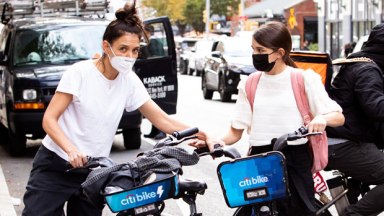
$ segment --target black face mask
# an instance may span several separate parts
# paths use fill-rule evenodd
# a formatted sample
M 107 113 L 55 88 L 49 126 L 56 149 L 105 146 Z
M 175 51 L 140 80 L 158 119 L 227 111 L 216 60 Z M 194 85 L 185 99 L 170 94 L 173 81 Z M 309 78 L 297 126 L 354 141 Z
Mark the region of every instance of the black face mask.
M 269 62 L 268 58 L 271 53 L 269 54 L 253 54 L 252 56 L 253 60 L 253 64 L 256 70 L 266 72 L 268 72 L 272 70 L 275 64 L 275 61 L 270 63 Z

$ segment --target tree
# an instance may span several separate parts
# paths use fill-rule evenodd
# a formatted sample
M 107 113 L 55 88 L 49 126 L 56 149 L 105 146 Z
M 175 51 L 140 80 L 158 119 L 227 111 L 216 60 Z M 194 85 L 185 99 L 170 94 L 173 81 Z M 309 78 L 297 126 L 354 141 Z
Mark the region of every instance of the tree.
M 142 0 L 142 4 L 147 7 L 152 8 L 156 11 L 156 16 L 168 16 L 173 24 L 175 24 L 178 28 L 181 35 L 184 33 L 186 25 L 185 18 L 181 8 L 185 7 L 186 0 Z
M 238 12 L 239 6 L 241 0 L 210 0 L 210 5 L 211 15 L 214 14 L 227 16 L 231 16 L 236 13 Z
M 168 10 L 168 4 L 169 0 L 143 0 L 142 3 L 144 6 L 152 8 L 156 10 L 156 16 L 170 16 L 167 14 Z
M 203 18 L 203 12 L 205 8 L 205 0 L 186 0 L 186 3 L 184 8 L 183 13 L 185 17 L 186 23 L 190 24 L 195 31 L 198 32 L 203 32 L 206 25 L 202 22 Z
M 204 18 L 204 12 L 205 8 L 206 0 L 186 0 L 184 11 L 184 16 L 187 23 L 191 25 L 196 32 L 203 32 L 205 27 L 205 23 L 201 22 Z M 218 15 L 231 16 L 236 13 L 237 13 L 240 0 L 210 0 L 210 15 L 216 14 Z
M 184 31 L 187 24 L 191 25 L 193 29 L 197 32 L 203 32 L 206 24 L 202 22 L 203 18 L 203 14 L 205 9 L 206 0 L 143 0 L 142 3 L 144 6 L 152 8 L 156 10 L 156 16 L 168 16 L 171 20 L 173 24 L 177 25 L 182 36 Z M 214 14 L 227 16 L 231 16 L 236 13 L 237 13 L 240 0 L 210 0 L 210 15 Z

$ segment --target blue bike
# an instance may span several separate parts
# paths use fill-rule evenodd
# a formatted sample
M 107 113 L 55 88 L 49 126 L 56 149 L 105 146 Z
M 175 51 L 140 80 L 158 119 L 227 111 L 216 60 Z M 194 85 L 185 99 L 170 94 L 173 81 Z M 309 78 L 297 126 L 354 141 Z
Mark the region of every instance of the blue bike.
M 274 216 L 279 215 L 277 208 L 277 200 L 287 198 L 290 194 L 287 171 L 285 162 L 285 158 L 281 151 L 287 144 L 287 141 L 291 141 L 306 137 L 310 135 L 315 135 L 319 133 L 308 133 L 307 129 L 303 127 L 292 133 L 284 135 L 277 139 L 278 141 L 274 140 L 273 151 L 255 155 L 223 162 L 218 166 L 217 171 L 224 197 L 227 205 L 231 208 L 237 208 L 233 216 Z M 326 209 L 322 209 L 317 215 L 327 216 L 332 214 Z M 325 204 L 316 199 L 316 208 L 319 209 Z
M 184 131 L 176 132 L 160 141 L 154 146 L 154 149 L 141 153 L 135 160 L 120 164 L 116 164 L 108 158 L 89 158 L 89 162 L 84 168 L 92 170 L 88 176 L 87 180 L 82 184 L 84 194 L 92 201 L 99 199 L 99 203 L 106 203 L 112 212 L 120 216 L 158 216 L 165 215 L 164 211 L 165 205 L 164 201 L 168 199 L 181 199 L 189 205 L 190 209 L 190 216 L 202 216 L 202 213 L 197 212 L 196 199 L 198 195 L 203 195 L 208 185 L 203 181 L 183 179 L 181 165 L 192 165 L 196 164 L 200 156 L 207 155 L 218 156 L 223 155 L 223 151 L 219 150 L 209 153 L 197 150 L 192 153 L 188 152 L 184 149 L 176 146 L 181 143 L 191 139 L 197 138 L 194 134 L 198 133 L 198 128 L 192 128 Z M 168 161 L 172 161 L 165 168 L 160 165 Z M 169 172 L 168 168 L 174 171 Z M 151 172 L 147 175 L 149 169 Z

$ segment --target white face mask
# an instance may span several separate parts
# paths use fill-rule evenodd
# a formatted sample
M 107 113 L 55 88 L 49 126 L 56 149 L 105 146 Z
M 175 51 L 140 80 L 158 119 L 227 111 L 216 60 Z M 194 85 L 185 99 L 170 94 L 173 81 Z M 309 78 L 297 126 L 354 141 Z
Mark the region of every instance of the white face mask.
M 135 58 L 131 58 L 122 56 L 117 56 L 112 49 L 110 45 L 109 46 L 114 56 L 110 57 L 108 56 L 111 64 L 113 68 L 114 68 L 120 73 L 123 75 L 125 75 L 131 72 L 133 68 L 133 66 L 136 60 Z

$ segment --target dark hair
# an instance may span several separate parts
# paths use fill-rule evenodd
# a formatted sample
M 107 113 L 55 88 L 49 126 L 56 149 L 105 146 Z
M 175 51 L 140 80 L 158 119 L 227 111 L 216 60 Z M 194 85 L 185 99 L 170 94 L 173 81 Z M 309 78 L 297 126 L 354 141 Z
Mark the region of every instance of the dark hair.
M 349 54 L 352 53 L 353 49 L 352 44 L 350 43 L 348 43 L 344 45 L 344 57 L 348 57 Z
M 123 8 L 118 9 L 115 13 L 116 19 L 111 22 L 107 27 L 105 31 L 103 36 L 103 40 L 107 40 L 108 42 L 112 44 L 114 40 L 115 40 L 126 33 L 132 33 L 137 35 L 140 40 L 143 36 L 147 42 L 149 40 L 144 33 L 143 35 L 143 24 L 140 18 L 138 17 L 135 5 L 136 5 L 136 0 L 134 0 L 133 4 L 126 3 Z
M 145 24 L 144 26 L 144 30 L 151 33 L 151 35 L 154 31 L 154 29 L 153 25 L 149 24 Z
M 285 50 L 285 54 L 283 57 L 283 61 L 288 65 L 293 67 L 297 67 L 296 65 L 290 57 L 290 53 L 292 48 L 292 43 L 291 34 L 283 23 L 274 21 L 271 21 L 261 26 L 255 31 L 253 35 L 253 39 L 263 46 L 272 49 L 276 52 L 279 48 L 283 48 Z

